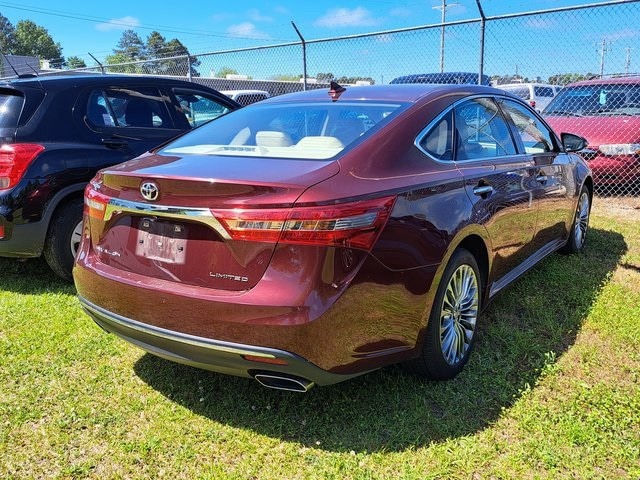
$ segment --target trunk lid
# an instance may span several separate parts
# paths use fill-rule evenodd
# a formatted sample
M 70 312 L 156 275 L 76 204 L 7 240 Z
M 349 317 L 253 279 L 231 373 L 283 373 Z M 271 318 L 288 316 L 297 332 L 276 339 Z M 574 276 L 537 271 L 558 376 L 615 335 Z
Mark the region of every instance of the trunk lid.
M 289 211 L 297 199 L 307 188 L 338 173 L 338 162 L 246 157 L 230 157 L 197 155 L 175 156 L 148 154 L 131 161 L 102 171 L 87 188 L 86 210 L 90 227 L 92 252 L 104 264 L 124 272 L 215 289 L 241 291 L 251 288 L 259 281 L 268 266 L 277 242 L 277 235 L 255 239 L 230 236 L 229 231 L 230 219 L 240 210 L 246 216 L 243 222 L 252 226 L 265 222 L 264 215 L 279 219 Z M 267 228 L 275 229 L 280 223 L 272 221 Z M 102 219 L 100 213 L 101 203 L 105 205 Z

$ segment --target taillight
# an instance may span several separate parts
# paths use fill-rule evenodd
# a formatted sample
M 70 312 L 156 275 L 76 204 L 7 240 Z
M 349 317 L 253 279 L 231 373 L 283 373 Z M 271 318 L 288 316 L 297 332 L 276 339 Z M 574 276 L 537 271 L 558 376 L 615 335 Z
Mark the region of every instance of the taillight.
M 25 171 L 34 159 L 44 150 L 44 146 L 37 144 L 28 144 L 3 144 L 0 148 L 0 189 L 6 189 L 14 187 L 22 177 Z
M 213 214 L 223 225 L 232 239 L 261 242 L 351 247 L 356 248 L 370 249 L 388 218 L 396 197 L 384 197 L 379 199 L 353 202 L 319 207 L 295 207 L 291 209 L 254 209 L 212 210 Z
M 90 183 L 85 190 L 84 201 L 84 212 L 91 217 L 99 220 L 103 220 L 107 205 L 109 201 L 109 197 L 98 192 L 92 189 Z

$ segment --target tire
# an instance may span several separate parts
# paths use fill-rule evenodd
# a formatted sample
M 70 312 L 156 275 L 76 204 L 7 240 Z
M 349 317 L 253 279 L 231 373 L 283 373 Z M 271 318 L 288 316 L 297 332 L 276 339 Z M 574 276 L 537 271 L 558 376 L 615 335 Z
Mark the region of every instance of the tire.
M 588 190 L 586 186 L 583 186 L 580 193 L 577 205 L 571 230 L 570 231 L 568 240 L 564 247 L 561 250 L 561 252 L 571 254 L 577 253 L 583 250 L 586 240 L 586 236 L 588 229 L 591 205 L 591 198 Z
M 44 255 L 48 264 L 55 274 L 67 281 L 72 281 L 72 268 L 82 233 L 83 198 L 73 199 L 58 208 L 54 215 L 50 224 L 49 229 L 44 248 Z
M 434 380 L 446 380 L 454 378 L 463 368 L 467 362 L 475 340 L 477 320 L 481 305 L 481 277 L 475 257 L 466 249 L 458 249 L 451 258 L 443 274 L 437 290 L 427 326 L 422 350 L 420 356 L 406 363 L 405 367 L 412 372 Z

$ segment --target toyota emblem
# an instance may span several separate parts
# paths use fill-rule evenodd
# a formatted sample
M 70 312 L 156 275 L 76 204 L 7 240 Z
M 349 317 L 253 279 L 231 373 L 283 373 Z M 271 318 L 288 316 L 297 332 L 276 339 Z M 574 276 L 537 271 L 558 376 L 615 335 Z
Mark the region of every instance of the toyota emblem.
M 154 201 L 158 199 L 159 195 L 159 189 L 157 185 L 153 182 L 143 182 L 140 188 L 140 192 L 143 197 L 144 198 L 149 201 Z

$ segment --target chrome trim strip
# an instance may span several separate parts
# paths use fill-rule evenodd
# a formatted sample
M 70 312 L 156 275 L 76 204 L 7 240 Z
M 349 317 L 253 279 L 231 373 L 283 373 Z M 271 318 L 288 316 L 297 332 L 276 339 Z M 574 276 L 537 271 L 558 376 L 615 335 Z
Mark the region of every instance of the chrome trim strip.
M 208 208 L 191 208 L 159 205 L 144 203 L 112 198 L 106 206 L 104 216 L 105 221 L 110 220 L 115 213 L 126 213 L 140 215 L 150 215 L 159 217 L 200 222 L 208 226 L 218 233 L 223 239 L 228 240 L 232 238 Z
M 247 347 L 220 341 L 208 340 L 200 337 L 164 329 L 160 327 L 152 326 L 127 318 L 101 308 L 79 296 L 79 300 L 83 308 L 96 317 L 145 334 L 160 337 L 172 341 L 178 342 L 220 352 L 241 355 L 249 355 L 264 358 L 277 358 L 272 354 L 253 350 Z

